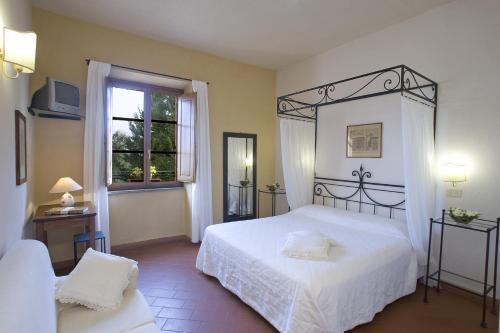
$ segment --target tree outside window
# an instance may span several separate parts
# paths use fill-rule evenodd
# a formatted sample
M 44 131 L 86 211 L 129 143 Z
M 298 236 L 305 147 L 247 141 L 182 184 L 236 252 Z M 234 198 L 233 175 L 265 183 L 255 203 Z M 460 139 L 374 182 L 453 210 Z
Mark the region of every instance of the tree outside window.
M 129 82 L 110 80 L 108 84 L 108 95 L 111 100 L 112 124 L 112 182 L 111 189 L 147 187 L 159 187 L 176 183 L 176 161 L 177 153 L 176 140 L 177 118 L 177 97 L 180 93 L 179 91 Z

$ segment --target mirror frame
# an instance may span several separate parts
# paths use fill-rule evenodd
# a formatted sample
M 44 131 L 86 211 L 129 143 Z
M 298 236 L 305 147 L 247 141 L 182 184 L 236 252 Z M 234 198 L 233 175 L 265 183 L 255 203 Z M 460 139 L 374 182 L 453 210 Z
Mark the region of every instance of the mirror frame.
M 223 132 L 223 222 L 229 222 L 245 220 L 252 219 L 256 219 L 257 175 L 257 134 L 229 132 Z M 253 139 L 253 170 L 252 174 L 254 187 L 253 188 L 252 199 L 253 213 L 243 218 L 239 217 L 235 217 L 228 215 L 228 196 L 229 194 L 227 190 L 228 186 L 228 139 L 233 137 L 240 138 L 249 138 Z

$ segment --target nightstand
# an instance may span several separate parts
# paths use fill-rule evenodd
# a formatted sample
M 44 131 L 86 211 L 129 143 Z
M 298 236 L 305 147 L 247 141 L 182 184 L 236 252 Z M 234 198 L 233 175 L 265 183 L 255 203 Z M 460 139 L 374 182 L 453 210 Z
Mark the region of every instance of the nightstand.
M 441 277 L 449 277 L 456 281 L 462 281 L 475 284 L 482 288 L 482 293 L 467 289 L 447 281 L 445 282 L 452 286 L 465 291 L 482 297 L 483 303 L 481 327 L 486 328 L 486 315 L 487 297 L 492 291 L 492 313 L 496 315 L 496 292 L 498 249 L 499 233 L 500 217 L 495 220 L 490 220 L 478 218 L 469 223 L 460 223 L 453 220 L 445 210 L 442 210 L 442 215 L 439 219 L 430 218 L 430 226 L 428 247 L 427 266 L 425 281 L 425 291 L 424 302 L 428 302 L 428 284 L 429 280 L 437 281 L 436 290 L 440 291 Z M 442 269 L 442 262 L 443 244 L 445 227 L 459 228 L 466 232 L 476 232 L 484 234 L 486 238 L 484 278 L 482 281 L 477 280 L 455 273 Z M 429 275 L 429 269 L 431 248 L 433 225 L 440 225 L 441 229 L 438 266 L 437 270 Z M 488 276 L 490 249 L 490 239 L 493 234 L 495 236 L 494 271 L 492 285 L 488 281 Z
M 261 217 L 260 216 L 260 201 L 261 203 L 260 197 L 261 193 L 266 195 L 270 195 L 271 197 L 271 216 L 275 216 L 276 214 L 276 199 L 277 195 L 286 195 L 286 191 L 284 189 L 282 190 L 277 190 L 273 191 L 267 190 L 260 190 L 259 188 L 258 192 L 257 201 L 257 218 Z M 290 211 L 290 207 L 288 207 L 288 211 Z
M 75 203 L 75 207 L 83 206 L 88 207 L 88 211 L 84 214 L 66 215 L 46 215 L 45 212 L 51 208 L 60 207 L 60 205 L 45 205 L 39 206 L 32 221 L 36 227 L 36 239 L 43 242 L 44 244 L 48 246 L 47 233 L 50 230 L 75 227 L 76 226 L 82 226 L 85 228 L 85 232 L 89 232 L 89 241 L 86 242 L 86 248 L 92 247 L 91 248 L 95 249 L 95 220 L 96 212 L 94 207 L 91 202 L 81 202 Z

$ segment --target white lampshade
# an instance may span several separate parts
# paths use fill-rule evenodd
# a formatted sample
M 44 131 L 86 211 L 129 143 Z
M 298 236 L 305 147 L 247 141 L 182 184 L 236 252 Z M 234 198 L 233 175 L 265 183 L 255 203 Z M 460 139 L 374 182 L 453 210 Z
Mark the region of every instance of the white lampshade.
M 442 177 L 443 181 L 448 182 L 454 183 L 459 182 L 465 182 L 466 180 L 466 169 L 465 165 L 456 164 L 452 163 L 447 163 L 442 166 Z
M 12 30 L 13 29 L 4 28 L 3 49 L 3 60 L 17 66 L 23 73 L 33 73 L 35 69 L 36 46 L 37 36 L 34 32 L 26 31 L 27 32 Z
M 59 179 L 49 192 L 50 193 L 63 193 L 68 192 L 77 191 L 82 189 L 82 187 L 71 178 L 69 177 L 64 177 Z

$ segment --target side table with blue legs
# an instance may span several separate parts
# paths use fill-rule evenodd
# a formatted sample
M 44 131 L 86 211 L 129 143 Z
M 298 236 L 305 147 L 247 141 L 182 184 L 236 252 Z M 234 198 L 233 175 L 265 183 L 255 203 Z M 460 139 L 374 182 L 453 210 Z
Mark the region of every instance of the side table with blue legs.
M 90 241 L 90 238 L 89 233 L 85 232 L 83 233 L 77 234 L 73 236 L 74 258 L 74 263 L 76 267 L 76 265 L 78 260 L 77 249 L 77 245 L 80 243 L 86 243 Z M 99 240 L 100 242 L 100 248 L 101 252 L 105 252 L 106 246 L 106 238 L 103 232 L 101 231 L 95 231 L 95 241 Z

